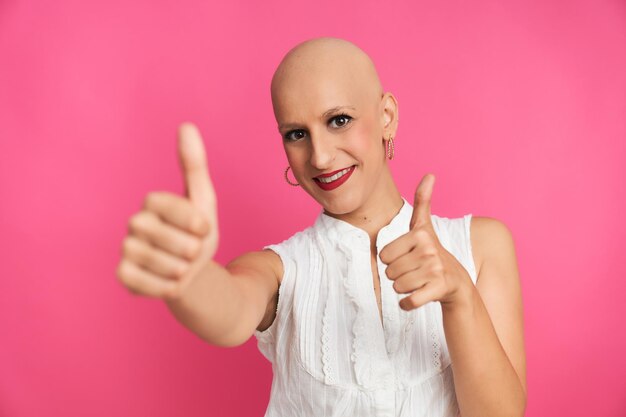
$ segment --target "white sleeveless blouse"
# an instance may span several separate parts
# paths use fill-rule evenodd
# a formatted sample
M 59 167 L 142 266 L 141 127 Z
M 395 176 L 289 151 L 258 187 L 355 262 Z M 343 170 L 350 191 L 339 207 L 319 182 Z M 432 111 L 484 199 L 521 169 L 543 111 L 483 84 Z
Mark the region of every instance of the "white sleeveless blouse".
M 398 301 L 408 295 L 396 293 L 385 273 L 386 265 L 378 258 L 383 321 L 382 326 L 374 292 L 369 237 L 365 231 L 346 222 L 324 214 L 322 210 L 313 225 L 278 244 L 265 246 L 281 256 L 284 272 L 280 287 L 276 319 L 264 332 L 255 331 L 259 350 L 272 363 L 273 375 L 270 398 L 265 417 L 336 417 L 343 416 L 366 417 L 418 416 L 431 417 L 453 417 L 459 414 L 454 387 L 451 363 L 443 328 L 441 304 L 434 301 L 408 312 L 400 309 Z M 441 244 L 465 267 L 474 283 L 477 277 L 470 242 L 470 214 L 453 219 L 430 215 Z M 408 232 L 413 208 L 403 197 L 404 205 L 391 222 L 380 230 L 376 241 L 378 253 L 390 242 Z

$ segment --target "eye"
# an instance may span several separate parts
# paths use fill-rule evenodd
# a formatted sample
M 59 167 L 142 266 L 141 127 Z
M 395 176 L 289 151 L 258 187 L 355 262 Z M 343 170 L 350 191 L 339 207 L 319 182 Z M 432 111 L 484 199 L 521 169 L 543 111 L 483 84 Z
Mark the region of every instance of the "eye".
M 294 130 L 287 132 L 283 137 L 285 140 L 290 141 L 296 141 L 302 138 L 304 136 L 292 137 L 292 134 L 297 134 L 302 135 L 304 134 L 304 130 Z
M 342 127 L 348 124 L 352 119 L 353 118 L 345 114 L 340 114 L 330 119 L 331 123 L 333 122 L 331 121 L 340 121 L 338 126 L 336 127 Z

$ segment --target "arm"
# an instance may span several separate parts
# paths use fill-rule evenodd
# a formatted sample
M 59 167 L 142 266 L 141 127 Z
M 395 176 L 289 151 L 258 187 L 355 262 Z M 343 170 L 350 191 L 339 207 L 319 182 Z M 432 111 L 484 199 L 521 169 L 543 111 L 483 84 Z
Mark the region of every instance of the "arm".
M 378 256 L 387 265 L 386 276 L 394 282 L 393 287 L 396 292 L 409 295 L 398 301 L 403 310 L 416 309 L 430 301 L 440 301 L 446 342 L 450 353 L 457 400 L 463 417 L 518 417 L 524 414 L 526 403 L 525 362 L 523 342 L 523 318 L 521 293 L 514 244 L 510 231 L 496 219 L 473 217 L 470 227 L 470 235 L 474 258 L 478 271 L 476 286 L 467 271 L 456 258 L 441 245 L 434 227 L 430 207 L 435 177 L 429 173 L 424 176 L 415 193 L 415 201 L 409 231 L 383 248 Z
M 216 194 L 209 174 L 205 148 L 198 129 L 192 123 L 183 123 L 179 128 L 178 152 L 185 180 L 185 197 L 166 192 L 151 192 L 146 197 L 143 209 L 129 220 L 129 232 L 123 243 L 122 258 L 116 272 L 119 279 L 133 294 L 150 296 L 164 300 L 172 313 L 181 323 L 210 343 L 222 346 L 236 346 L 248 340 L 256 326 L 263 326 L 268 319 L 273 319 L 271 306 L 277 299 L 278 277 L 282 277 L 282 264 L 278 255 L 269 250 L 247 253 L 237 258 L 224 267 L 212 260 L 218 248 L 219 235 Z
M 523 334 L 523 310 L 518 269 L 513 239 L 507 227 L 498 220 L 484 217 L 473 217 L 471 225 L 471 240 L 478 276 L 476 287 L 470 281 L 463 288 L 465 301 L 458 304 L 442 304 L 444 329 L 452 363 L 457 400 L 463 417 L 510 416 L 523 416 L 526 405 L 526 371 Z
M 197 278 L 192 281 L 177 298 L 166 300 L 167 306 L 179 322 L 211 344 L 226 347 L 238 346 L 246 342 L 261 323 L 266 321 L 267 312 L 273 312 L 268 306 L 275 297 L 278 290 L 278 277 L 282 276 L 282 264 L 277 254 L 269 250 L 245 253 L 236 258 L 224 267 L 212 260 L 204 265 Z

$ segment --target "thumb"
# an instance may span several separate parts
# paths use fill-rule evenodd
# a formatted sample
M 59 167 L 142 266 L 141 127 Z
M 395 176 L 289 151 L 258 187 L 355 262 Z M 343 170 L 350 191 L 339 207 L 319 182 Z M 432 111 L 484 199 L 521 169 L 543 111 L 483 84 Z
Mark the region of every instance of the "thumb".
M 196 126 L 188 121 L 179 125 L 178 138 L 178 152 L 185 183 L 185 194 L 195 206 L 208 216 L 208 220 L 215 225 L 216 217 L 216 198 L 214 189 L 209 175 L 205 148 L 199 132 Z
M 410 224 L 410 228 L 419 227 L 431 223 L 431 197 L 435 181 L 435 175 L 429 173 L 424 176 L 418 186 L 415 193 L 413 213 Z

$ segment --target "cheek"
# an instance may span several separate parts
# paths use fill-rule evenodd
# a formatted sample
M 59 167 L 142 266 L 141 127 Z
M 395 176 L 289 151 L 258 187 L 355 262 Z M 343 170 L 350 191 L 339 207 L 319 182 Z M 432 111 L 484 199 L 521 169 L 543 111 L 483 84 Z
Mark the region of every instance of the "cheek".
M 305 158 L 305 154 L 302 150 L 295 147 L 289 146 L 284 145 L 285 153 L 289 164 L 295 169 L 303 164 Z
M 354 136 L 352 141 L 354 154 L 359 160 L 363 161 L 370 160 L 376 157 L 378 150 L 377 148 L 378 142 L 374 136 L 372 128 L 367 124 L 362 124 L 355 128 L 352 132 Z

